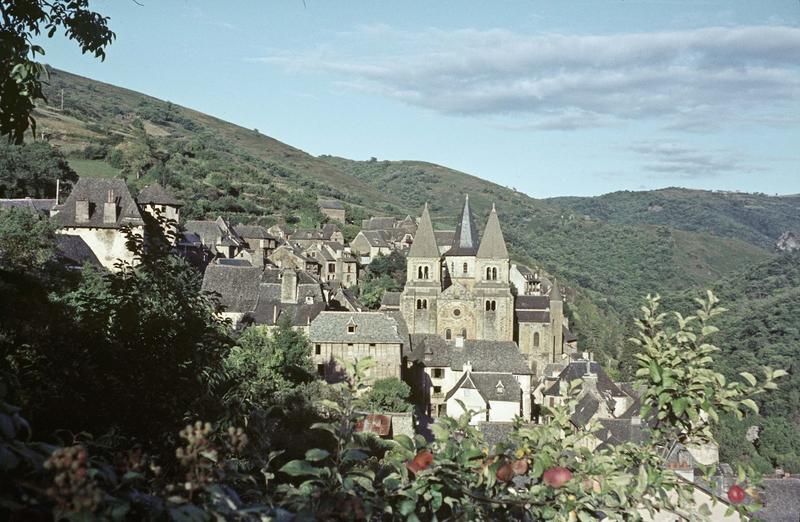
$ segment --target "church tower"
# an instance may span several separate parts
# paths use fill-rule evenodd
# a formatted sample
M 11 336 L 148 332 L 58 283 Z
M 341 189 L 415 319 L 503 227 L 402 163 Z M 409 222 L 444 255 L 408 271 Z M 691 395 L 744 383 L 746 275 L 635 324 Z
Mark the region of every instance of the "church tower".
M 510 289 L 510 259 L 495 206 L 493 204 L 476 256 L 475 265 L 476 265 L 473 291 L 476 301 L 476 325 L 478 338 L 483 339 L 508 341 L 513 340 L 514 297 Z
M 421 216 L 414 239 L 407 257 L 407 279 L 401 298 L 401 311 L 410 331 L 414 333 L 437 333 L 437 317 L 438 299 L 442 290 L 442 271 L 441 256 L 436 242 L 432 224 L 426 202 Z
M 557 280 L 554 279 L 550 296 L 550 311 L 552 338 L 552 357 L 551 362 L 560 362 L 564 353 L 563 330 L 564 324 L 563 301 Z
M 476 276 L 476 257 L 479 246 L 478 230 L 475 224 L 475 220 L 469 204 L 469 197 L 467 194 L 460 217 L 457 223 L 452 246 L 445 254 L 445 264 L 451 281 L 471 290 L 474 284 Z

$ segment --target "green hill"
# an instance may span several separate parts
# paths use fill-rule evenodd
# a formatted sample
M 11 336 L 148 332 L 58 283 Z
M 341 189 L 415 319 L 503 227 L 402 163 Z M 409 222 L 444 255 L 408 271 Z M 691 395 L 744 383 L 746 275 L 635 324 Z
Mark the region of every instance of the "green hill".
M 712 227 L 702 232 L 691 230 L 669 211 L 661 222 L 644 226 L 632 218 L 625 223 L 613 218 L 614 211 L 588 220 L 573 199 L 537 200 L 519 192 L 446 167 L 418 161 L 354 161 L 328 156 L 316 157 L 259 133 L 165 101 L 54 69 L 46 94 L 51 105 L 42 105 L 36 112 L 40 132 L 69 156 L 79 174 L 90 176 L 124 176 L 134 189 L 158 179 L 185 201 L 184 218 L 226 216 L 235 221 L 269 224 L 281 219 L 311 226 L 322 219 L 315 205 L 317 196 L 337 197 L 346 203 L 355 224 L 361 216 L 380 214 L 417 215 L 425 201 L 430 202 L 437 227 L 452 227 L 467 192 L 479 217 L 487 214 L 492 202 L 498 206 L 513 257 L 542 267 L 573 288 L 569 310 L 582 343 L 608 360 L 612 369 L 618 364 L 625 325 L 643 294 L 704 287 L 732 270 L 743 269 L 769 258 L 768 241 L 746 241 Z M 763 214 L 765 230 L 778 230 L 785 225 L 783 210 Z M 729 219 L 715 204 L 708 207 L 711 223 Z M 695 199 L 714 201 L 719 197 L 710 193 L 695 193 Z M 59 109 L 61 88 L 64 92 L 64 110 Z
M 660 190 L 635 192 L 623 191 L 590 198 L 564 197 L 547 200 L 563 208 L 590 218 L 615 223 L 665 225 L 683 230 L 706 232 L 723 237 L 740 239 L 767 249 L 773 249 L 776 239 L 785 231 L 800 232 L 800 195 L 776 196 L 730 192 L 714 192 L 676 188 L 668 188 Z

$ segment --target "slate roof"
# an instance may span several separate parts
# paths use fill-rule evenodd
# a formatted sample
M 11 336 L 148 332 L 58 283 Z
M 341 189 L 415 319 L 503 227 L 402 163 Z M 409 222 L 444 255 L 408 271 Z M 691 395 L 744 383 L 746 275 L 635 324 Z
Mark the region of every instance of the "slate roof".
M 463 347 L 456 347 L 454 342 L 449 342 L 434 334 L 410 334 L 411 350 L 407 353 L 410 360 L 419 361 L 429 367 L 449 367 L 454 370 L 461 371 L 465 362 L 470 362 L 474 372 L 487 372 L 510 373 L 521 375 L 529 375 L 534 373 L 527 364 L 527 360 L 520 352 L 515 342 L 465 339 Z M 426 349 L 432 350 L 432 361 L 423 361 Z
M 493 206 L 489 216 L 479 248 L 477 252 L 477 257 L 487 259 L 508 259 L 508 253 L 495 206 Z
M 550 308 L 550 300 L 549 296 L 540 295 L 536 296 L 532 295 L 524 295 L 520 296 L 517 296 L 515 300 L 515 310 L 545 310 Z
M 187 241 L 191 241 L 192 236 L 196 236 L 203 245 L 210 247 L 219 245 L 239 247 L 245 245 L 243 240 L 228 223 L 225 219 L 219 217 L 213 221 L 206 221 L 192 220 L 186 221 L 184 228 L 187 233 L 185 237 Z
M 647 426 L 645 423 L 635 424 L 629 419 L 597 419 L 602 427 L 594 434 L 601 442 L 597 449 L 601 449 L 606 446 L 612 446 L 629 442 L 636 444 L 643 444 L 647 439 Z
M 342 210 L 344 209 L 344 205 L 340 201 L 332 199 L 322 199 L 318 201 L 319 208 L 324 208 Z
M 428 209 L 427 202 L 424 207 L 417 231 L 407 257 L 411 258 L 413 257 L 420 258 L 440 258 L 438 245 L 436 243 L 431 220 Z
M 456 231 L 454 230 L 435 230 L 434 233 L 435 239 L 437 243 L 440 247 L 446 246 L 448 247 L 452 245 L 455 237 Z
M 519 323 L 550 323 L 550 311 L 517 310 L 515 312 L 515 317 Z
M 563 371 L 559 374 L 558 379 L 543 394 L 556 396 L 560 395 L 560 388 L 559 384 L 561 381 L 568 383 L 576 379 L 580 379 L 587 374 L 587 364 L 591 374 L 597 375 L 597 390 L 602 394 L 606 394 L 615 397 L 620 397 L 626 395 L 609 377 L 600 364 L 596 362 L 583 360 L 581 361 L 571 361 Z
M 323 312 L 312 322 L 309 331 L 309 339 L 313 342 L 352 343 L 405 343 L 403 339 L 398 332 L 398 325 L 393 318 L 382 312 L 351 312 Z M 357 327 L 353 333 L 348 333 L 348 327 L 351 323 Z
M 388 307 L 395 308 L 399 308 L 400 304 L 400 299 L 403 292 L 395 292 L 385 291 L 382 296 L 380 304 L 381 308 Z
M 214 263 L 207 266 L 203 279 L 202 290 L 220 294 L 220 302 L 225 308 L 227 312 L 240 313 L 247 313 L 254 309 L 258 301 L 259 282 L 262 270 L 260 267 L 253 267 L 231 266 Z
M 242 238 L 265 239 L 277 239 L 268 232 L 266 228 L 258 225 L 236 225 L 233 230 Z
M 395 217 L 380 216 L 377 216 L 362 220 L 362 230 L 377 230 L 390 229 L 395 227 L 396 221 Z
M 493 401 L 520 402 L 522 392 L 518 381 L 510 373 L 480 373 L 470 372 L 473 382 L 481 394 L 486 400 Z M 498 382 L 503 384 L 503 392 L 499 393 L 497 386 Z
M 88 178 L 80 178 L 63 204 L 60 211 L 51 219 L 59 227 L 102 228 L 118 228 L 126 224 L 137 226 L 143 225 L 143 218 L 124 180 L 118 179 Z M 110 192 L 116 204 L 116 215 L 113 221 L 106 223 L 104 219 L 104 205 L 108 198 Z M 76 218 L 76 204 L 78 200 L 89 201 L 89 220 L 78 222 Z
M 367 241 L 370 246 L 377 247 L 388 247 L 390 246 L 384 237 L 380 230 L 363 230 L 360 232 Z
M 587 393 L 581 398 L 576 406 L 574 411 L 571 416 L 571 420 L 574 425 L 578 427 L 583 427 L 587 425 L 589 421 L 595 414 L 599 408 L 600 401 L 591 394 Z
M 577 336 L 570 331 L 566 326 L 562 326 L 562 331 L 564 342 L 568 343 L 577 341 L 578 340 Z
M 251 262 L 245 259 L 233 258 L 235 259 L 222 258 L 216 260 L 216 264 L 228 266 L 246 267 L 253 266 Z
M 451 248 L 446 252 L 446 256 L 474 256 L 478 253 L 479 240 L 477 227 L 475 225 L 475 220 L 469 204 L 469 195 L 465 197 L 464 207 L 457 223 L 453 240 L 451 244 Z
M 138 195 L 136 199 L 137 203 L 142 204 L 153 204 L 166 205 L 178 207 L 183 206 L 183 203 L 170 194 L 163 186 L 157 182 L 143 188 Z
M 800 478 L 793 477 L 789 478 L 764 478 L 761 484 L 763 508 L 755 514 L 758 519 L 767 522 L 797 522 L 800 518 Z
M 22 198 L 17 199 L 0 199 L 0 209 L 5 208 L 26 208 L 47 215 L 51 209 L 56 206 L 56 199 L 44 199 Z
M 72 266 L 82 266 L 87 263 L 96 266 L 102 266 L 94 253 L 82 237 L 76 235 L 64 234 L 56 234 L 55 238 L 56 242 L 57 255 L 62 263 Z

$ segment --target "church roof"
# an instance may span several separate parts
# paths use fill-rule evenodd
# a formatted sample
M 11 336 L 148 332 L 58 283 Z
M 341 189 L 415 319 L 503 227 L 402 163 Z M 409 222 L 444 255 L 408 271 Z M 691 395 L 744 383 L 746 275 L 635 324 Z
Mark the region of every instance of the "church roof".
M 489 216 L 479 248 L 477 252 L 477 257 L 487 259 L 508 259 L 508 253 L 496 210 L 494 204 Z
M 157 182 L 147 186 L 142 189 L 136 199 L 138 204 L 154 204 L 176 206 L 182 206 L 183 203 L 170 194 L 164 187 Z
M 438 247 L 436 242 L 432 224 L 428 209 L 427 202 L 422 213 L 416 235 L 409 251 L 408 258 L 439 258 L 440 256 Z
M 468 194 L 465 198 L 464 206 L 461 215 L 457 224 L 451 247 L 446 253 L 447 256 L 474 256 L 478 253 L 479 242 L 478 231 L 475 225 L 475 220 L 469 204 Z

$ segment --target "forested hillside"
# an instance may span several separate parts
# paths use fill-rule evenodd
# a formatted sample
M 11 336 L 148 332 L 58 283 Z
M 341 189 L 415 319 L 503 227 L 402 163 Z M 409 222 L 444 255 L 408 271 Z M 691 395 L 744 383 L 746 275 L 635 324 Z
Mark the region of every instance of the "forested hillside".
M 542 267 L 568 286 L 568 311 L 582 347 L 593 350 L 613 374 L 627 376 L 633 364 L 626 342 L 632 318 L 644 295 L 651 293 L 673 296 L 697 295 L 699 289 L 713 286 L 731 310 L 724 325 L 725 367 L 732 373 L 766 362 L 789 369 L 800 351 L 791 317 L 798 317 L 797 257 L 775 257 L 773 242 L 784 230 L 800 230 L 800 198 L 669 189 L 646 192 L 621 192 L 594 198 L 557 198 L 538 201 L 522 193 L 446 167 L 415 161 L 356 161 L 330 156 L 315 157 L 267 136 L 176 105 L 121 88 L 54 70 L 47 93 L 49 104 L 38 109 L 39 132 L 65 155 L 70 167 L 83 176 L 123 176 L 134 189 L 158 179 L 186 202 L 184 218 L 226 216 L 234 221 L 270 224 L 280 220 L 312 227 L 323 219 L 316 207 L 317 196 L 337 197 L 347 204 L 349 220 L 357 224 L 362 216 L 382 214 L 417 215 L 424 202 L 429 201 L 436 228 L 451 228 L 467 193 L 480 220 L 496 202 L 512 255 L 518 260 Z M 800 384 L 793 379 L 783 388 L 775 408 L 765 404 L 764 415 L 770 418 L 785 407 L 797 412 Z M 800 420 L 784 418 L 794 430 Z M 64 109 L 60 109 L 60 89 L 64 89 Z

